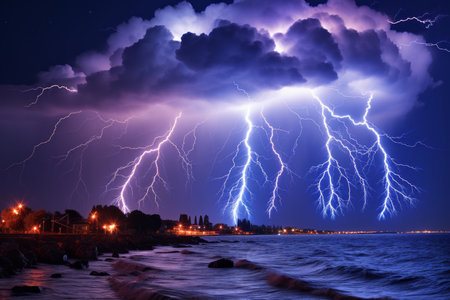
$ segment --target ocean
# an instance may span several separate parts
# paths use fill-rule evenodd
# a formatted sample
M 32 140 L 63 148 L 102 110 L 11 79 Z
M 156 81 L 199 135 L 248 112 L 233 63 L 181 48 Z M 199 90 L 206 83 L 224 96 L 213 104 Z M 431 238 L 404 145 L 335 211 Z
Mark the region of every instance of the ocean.
M 407 299 L 450 299 L 450 234 L 366 234 L 362 235 L 292 235 L 270 236 L 215 236 L 205 237 L 210 243 L 188 247 L 160 246 L 151 251 L 133 251 L 114 261 L 105 261 L 110 255 L 101 256 L 99 261 L 91 262 L 87 270 L 73 270 L 66 267 L 39 264 L 36 269 L 26 269 L 13 278 L 0 279 L 0 295 L 2 299 L 11 297 L 10 288 L 19 284 L 39 285 L 44 287 L 42 293 L 26 297 L 32 299 L 144 299 L 161 295 L 184 299 L 328 299 L 335 295 L 343 295 L 364 298 Z M 207 267 L 208 263 L 223 257 L 235 261 L 246 260 L 242 268 L 216 269 Z M 98 277 L 88 275 L 93 270 L 107 272 L 114 276 Z M 50 278 L 51 273 L 61 273 L 63 278 Z

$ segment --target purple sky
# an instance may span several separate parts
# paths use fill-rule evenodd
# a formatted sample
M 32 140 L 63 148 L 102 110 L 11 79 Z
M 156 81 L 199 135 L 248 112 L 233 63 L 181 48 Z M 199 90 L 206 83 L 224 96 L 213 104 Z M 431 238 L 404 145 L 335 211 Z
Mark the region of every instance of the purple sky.
M 433 45 L 437 38 L 446 39 L 445 27 L 450 20 L 431 11 L 419 19 L 397 24 L 390 23 L 411 16 L 422 16 L 424 7 L 388 6 L 343 0 L 314 5 L 298 0 L 281 1 L 243 0 L 226 4 L 159 3 L 142 13 L 131 4 L 129 11 L 113 5 L 110 19 L 89 20 L 81 26 L 74 21 L 82 14 L 98 14 L 102 7 L 81 3 L 65 18 L 58 16 L 64 8 L 47 11 L 36 35 L 49 43 L 45 55 L 32 46 L 29 53 L 23 53 L 28 37 L 18 43 L 14 33 L 31 32 L 34 20 L 25 18 L 14 5 L 5 5 L 2 28 L 8 46 L 3 57 L 17 49 L 7 67 L 15 68 L 14 63 L 29 64 L 30 70 L 9 76 L 5 67 L 0 81 L 1 137 L 4 142 L 1 152 L 1 204 L 5 207 L 20 199 L 35 209 L 60 210 L 73 207 L 86 214 L 94 204 L 117 203 L 123 210 L 140 208 L 144 211 L 175 219 L 181 213 L 210 215 L 211 221 L 231 223 L 233 216 L 251 218 L 251 222 L 335 229 L 449 229 L 445 176 L 449 166 L 447 109 L 449 53 L 444 43 Z M 78 52 L 62 54 L 66 43 L 73 43 Z M 57 32 L 60 38 L 48 41 Z M 58 31 L 53 22 L 62 23 Z M 91 27 L 95 33 L 84 33 Z

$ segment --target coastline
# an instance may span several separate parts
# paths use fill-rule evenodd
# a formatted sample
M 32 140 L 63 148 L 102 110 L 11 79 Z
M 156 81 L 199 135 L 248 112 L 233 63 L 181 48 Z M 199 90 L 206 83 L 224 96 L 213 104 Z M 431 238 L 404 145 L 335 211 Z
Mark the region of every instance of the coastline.
M 281 235 L 213 236 L 203 239 L 172 236 L 152 236 L 152 243 L 143 244 L 135 251 L 120 253 L 114 250 L 90 261 L 89 266 L 81 265 L 79 270 L 70 269 L 68 264 L 41 264 L 36 268 L 32 267 L 14 277 L 3 281 L 0 294 L 6 298 L 17 295 L 10 289 L 17 284 L 35 285 L 43 288 L 32 297 L 39 299 L 62 299 L 68 296 L 80 299 L 266 299 L 269 294 L 278 299 L 377 299 L 406 299 L 423 299 L 423 295 L 434 295 L 434 299 L 443 299 L 450 292 L 445 290 L 445 269 L 433 271 L 426 265 L 441 264 L 445 258 L 443 244 L 449 242 L 450 235 L 405 235 L 391 234 L 387 235 Z M 423 249 L 433 250 L 428 253 L 428 260 L 418 265 L 413 258 L 425 253 Z M 121 242 L 114 244 L 111 240 L 109 246 L 126 245 L 133 236 L 118 237 Z M 73 243 L 78 245 L 82 242 L 72 237 Z M 151 244 L 153 250 L 143 250 Z M 74 258 L 70 258 L 68 262 L 73 264 Z M 212 262 L 217 267 L 208 267 Z M 140 241 L 133 241 L 135 246 Z M 99 243 L 100 248 L 106 246 Z M 62 277 L 52 277 L 58 274 Z
M 135 235 L 125 234 L 110 235 L 100 234 L 91 235 L 81 234 L 38 234 L 34 235 L 26 234 L 2 234 L 0 237 L 0 278 L 9 277 L 13 276 L 25 268 L 30 268 L 42 263 L 53 265 L 66 265 L 73 268 L 78 269 L 88 265 L 89 261 L 97 260 L 99 255 L 109 253 L 117 257 L 121 254 L 127 253 L 132 250 L 152 250 L 155 246 L 168 245 L 172 245 L 176 247 L 184 245 L 195 245 L 207 241 L 195 236 L 180 236 L 164 234 L 139 234 Z

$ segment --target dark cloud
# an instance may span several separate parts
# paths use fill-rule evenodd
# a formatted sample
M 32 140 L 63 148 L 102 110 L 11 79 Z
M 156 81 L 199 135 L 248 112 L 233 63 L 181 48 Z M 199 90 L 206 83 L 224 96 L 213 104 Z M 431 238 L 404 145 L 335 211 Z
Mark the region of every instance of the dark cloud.
M 268 89 L 277 89 L 287 86 L 306 83 L 300 71 L 301 63 L 296 57 L 281 55 L 274 51 L 275 43 L 267 34 L 261 33 L 249 25 L 242 26 L 224 21 L 220 21 L 218 26 L 209 34 L 196 35 L 192 33 L 186 33 L 182 38 L 181 42 L 174 41 L 171 33 L 163 26 L 155 26 L 148 29 L 143 39 L 122 51 L 122 65 L 114 67 L 107 71 L 96 72 L 86 78 L 87 83 L 79 88 L 79 96 L 85 104 L 105 101 L 111 102 L 126 97 L 129 104 L 132 100 L 149 102 L 169 100 L 171 95 L 194 98 L 198 97 L 213 100 L 220 94 L 224 95 L 235 91 L 234 82 L 238 83 L 250 91 L 258 91 Z M 165 100 L 159 97 L 163 92 Z
M 59 91 L 57 99 L 46 99 L 44 104 L 62 107 L 87 106 L 113 109 L 117 106 L 169 102 L 183 106 L 185 101 L 195 100 L 232 102 L 236 95 L 235 83 L 254 95 L 269 90 L 277 90 L 284 87 L 300 85 L 315 87 L 332 84 L 353 93 L 376 91 L 379 99 L 395 101 L 387 98 L 390 94 L 405 90 L 405 86 L 412 86 L 404 96 L 396 98 L 399 106 L 405 104 L 405 110 L 413 105 L 413 100 L 431 81 L 427 71 L 431 58 L 425 47 L 419 46 L 417 58 L 412 50 L 399 47 L 405 43 L 417 40 L 417 36 L 394 32 L 389 29 L 385 16 L 367 8 L 362 8 L 349 1 L 331 1 L 313 8 L 301 0 L 290 0 L 280 3 L 267 0 L 241 0 L 229 5 L 223 3 L 208 6 L 203 12 L 196 12 L 189 3 L 184 2 L 174 7 L 168 7 L 156 12 L 153 20 L 133 18 L 117 27 L 116 31 L 110 36 L 103 51 L 89 51 L 76 58 L 74 66 L 66 65 L 56 66 L 39 75 L 40 84 L 64 84 L 78 90 L 78 94 L 69 94 Z M 364 85 L 359 84 L 361 80 L 365 80 Z
M 226 22 L 222 23 L 208 35 L 204 34 L 198 35 L 190 33 L 183 35 L 180 47 L 177 51 L 177 58 L 200 76 L 209 80 L 205 84 L 215 84 L 222 82 L 229 85 L 234 81 L 241 83 L 253 89 L 277 88 L 306 82 L 299 70 L 299 62 L 297 58 L 288 56 L 283 56 L 278 53 L 274 52 L 275 44 L 271 38 L 264 34 L 259 33 L 256 29 L 248 25 L 242 26 Z
M 309 18 L 304 20 L 299 20 L 292 25 L 282 39 L 282 41 L 288 48 L 288 53 L 297 57 L 301 60 L 301 71 L 307 78 L 313 80 L 317 83 L 327 83 L 338 78 L 335 69 L 339 69 L 341 65 L 342 57 L 337 44 L 330 33 L 322 27 L 320 21 L 316 19 Z

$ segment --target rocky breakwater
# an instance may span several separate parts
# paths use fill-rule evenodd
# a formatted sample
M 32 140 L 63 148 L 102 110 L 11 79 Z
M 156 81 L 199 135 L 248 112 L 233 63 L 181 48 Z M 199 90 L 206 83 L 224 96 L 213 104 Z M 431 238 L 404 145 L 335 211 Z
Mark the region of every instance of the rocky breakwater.
M 198 244 L 205 241 L 197 237 L 168 235 L 160 234 L 134 235 L 43 235 L 0 235 L 0 278 L 12 276 L 23 269 L 33 267 L 38 263 L 75 265 L 78 261 L 87 266 L 87 261 L 92 260 L 96 260 L 99 254 L 108 253 L 126 253 L 130 250 L 152 250 L 155 245 L 169 245 Z M 76 260 L 75 263 L 70 263 L 69 260 Z

